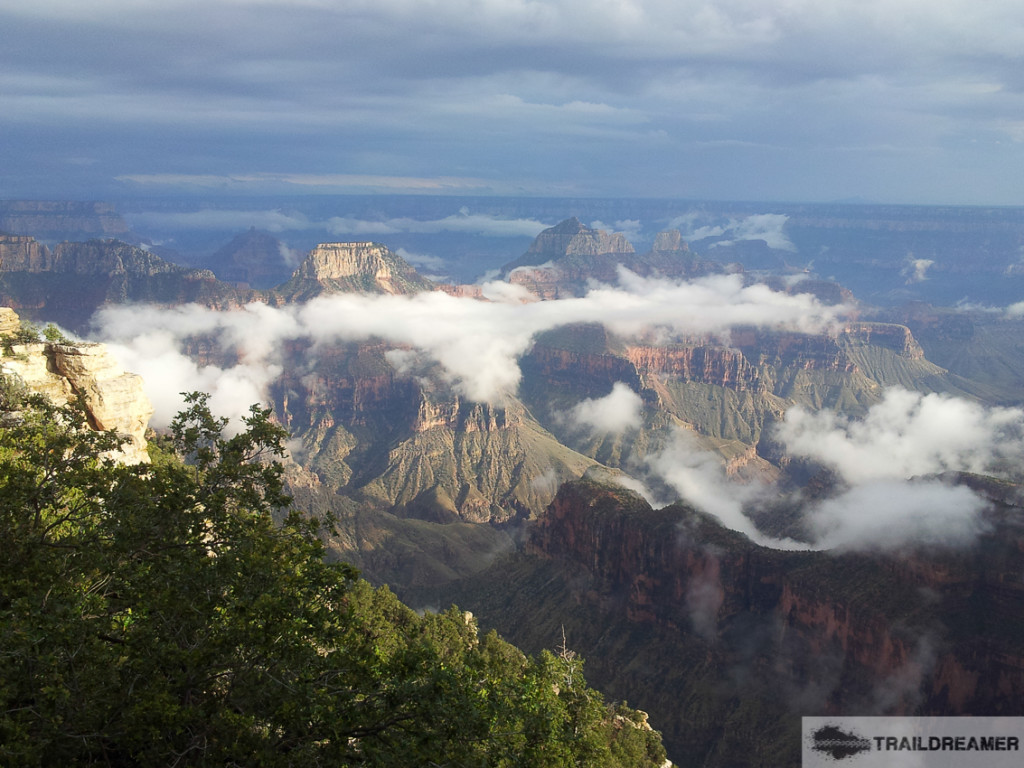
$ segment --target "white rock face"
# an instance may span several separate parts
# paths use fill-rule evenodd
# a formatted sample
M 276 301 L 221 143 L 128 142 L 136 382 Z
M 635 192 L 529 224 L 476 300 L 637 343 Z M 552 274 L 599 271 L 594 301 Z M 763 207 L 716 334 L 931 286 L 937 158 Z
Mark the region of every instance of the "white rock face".
M 88 421 L 93 428 L 103 431 L 113 430 L 128 440 L 115 458 L 126 464 L 148 463 L 149 459 L 146 448 L 145 432 L 154 409 L 144 391 L 141 377 L 124 371 L 112 358 L 103 344 L 83 344 L 36 343 L 11 346 L 11 355 L 0 358 L 0 374 L 17 376 L 30 390 L 43 394 L 55 404 L 63 406 L 80 394 L 85 404 Z
M 136 374 L 125 372 L 112 358 L 104 345 L 96 344 L 82 345 L 52 344 L 53 361 L 57 372 L 68 380 L 74 392 L 83 396 L 91 423 L 97 430 L 112 430 L 131 439 L 122 449 L 125 463 L 149 462 L 146 447 L 145 432 L 154 409 L 144 391 L 142 378 Z

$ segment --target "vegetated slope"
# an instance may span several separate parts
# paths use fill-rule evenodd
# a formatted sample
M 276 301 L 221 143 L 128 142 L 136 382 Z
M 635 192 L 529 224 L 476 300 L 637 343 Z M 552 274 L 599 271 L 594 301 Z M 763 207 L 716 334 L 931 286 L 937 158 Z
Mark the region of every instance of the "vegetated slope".
M 587 656 L 593 680 L 611 697 L 625 695 L 651 713 L 652 723 L 663 732 L 671 759 L 684 766 L 791 765 L 800 761 L 800 716 L 832 714 L 1017 714 L 1024 687 L 1020 633 L 1024 627 L 1024 538 L 1018 488 L 963 477 L 995 499 L 989 530 L 969 549 L 913 548 L 886 554 L 778 551 L 758 546 L 683 504 L 655 510 L 629 491 L 591 479 L 563 486 L 551 507 L 530 530 L 526 553 L 505 560 L 449 590 L 487 626 L 494 626 L 524 648 L 542 647 L 564 629 L 569 644 Z
M 227 439 L 199 394 L 173 423 L 172 455 L 159 452 L 145 469 L 101 460 L 118 443 L 115 435 L 89 429 L 81 412 L 51 405 L 2 385 L 0 399 L 0 648 L 0 762 L 15 765 L 366 765 L 381 768 L 454 762 L 461 765 L 661 767 L 665 752 L 642 712 L 606 703 L 583 679 L 581 660 L 567 652 L 527 657 L 492 633 L 480 637 L 472 617 L 455 609 L 420 616 L 398 602 L 387 589 L 372 589 L 345 563 L 327 563 L 314 525 L 284 510 L 279 465 L 260 458 L 282 454 L 285 432 L 268 421 L 269 412 L 253 406 L 243 432 Z
M 1021 403 L 1023 396 L 1021 384 L 1024 380 L 1024 317 L 999 311 L 947 309 L 921 304 L 914 304 L 885 311 L 881 316 L 907 325 L 918 339 L 928 358 L 962 379 L 962 386 L 976 396 L 991 402 L 1010 405 Z

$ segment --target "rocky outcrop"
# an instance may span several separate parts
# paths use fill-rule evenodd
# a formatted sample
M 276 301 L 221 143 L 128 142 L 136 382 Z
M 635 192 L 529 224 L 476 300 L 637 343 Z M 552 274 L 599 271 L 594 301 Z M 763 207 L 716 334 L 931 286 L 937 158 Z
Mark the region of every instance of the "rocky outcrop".
M 13 343 L 8 346 L 9 353 L 0 359 L 0 374 L 16 378 L 31 391 L 41 393 L 56 405 L 64 405 L 77 398 L 84 404 L 86 417 L 91 427 L 99 431 L 114 431 L 126 441 L 115 457 L 126 464 L 149 462 L 145 434 L 154 409 L 145 394 L 141 377 L 124 371 L 110 355 L 105 346 L 99 344 L 38 342 L 25 344 Z M 9 327 L 10 311 L 0 318 L 3 328 Z
M 625 382 L 635 389 L 640 389 L 640 381 L 635 364 L 621 355 L 569 349 L 538 342 L 521 363 L 525 374 L 542 380 L 550 386 L 570 385 L 584 397 L 603 397 L 616 382 Z
M 843 333 L 848 343 L 864 346 L 869 345 L 883 347 L 891 350 L 903 357 L 913 360 L 924 360 L 924 351 L 914 337 L 909 328 L 903 325 L 884 323 L 873 323 L 863 322 L 849 324 L 843 328 Z
M 548 262 L 560 260 L 567 256 L 598 256 L 608 254 L 634 254 L 635 250 L 622 234 L 606 232 L 588 227 L 577 218 L 573 217 L 540 233 L 524 255 L 503 267 L 502 272 L 506 274 L 519 267 L 539 265 Z
M 51 264 L 51 257 L 47 248 L 32 237 L 6 234 L 0 233 L 0 271 L 5 272 L 40 272 L 49 269 Z
M 406 294 L 432 289 L 433 284 L 418 274 L 414 268 L 383 245 L 371 242 L 321 243 L 309 253 L 288 282 L 278 289 L 277 294 L 287 301 L 304 301 L 324 293 L 349 292 L 395 294 Z
M 680 231 L 676 229 L 659 232 L 656 236 L 652 248 L 653 252 L 668 252 L 675 253 L 688 252 L 689 248 L 688 243 L 684 240 Z
M 158 275 L 175 274 L 184 275 L 189 274 L 201 279 L 211 279 L 214 275 L 207 270 L 193 270 L 171 263 L 141 248 L 113 239 L 96 239 L 83 242 L 62 242 L 53 247 L 52 263 L 44 271 L 82 275 L 95 275 L 109 277 L 125 274 L 135 277 L 152 277 Z
M 752 328 L 738 328 L 731 331 L 730 339 L 731 345 L 741 351 L 745 357 L 756 365 L 770 365 L 778 367 L 793 367 L 805 370 L 839 371 L 851 373 L 856 369 L 835 338 L 827 333 L 813 334 Z
M 17 314 L 13 309 L 6 307 L 0 307 L 0 338 L 10 337 L 17 333 L 21 327 L 20 319 Z
M 443 400 L 438 400 L 421 393 L 420 405 L 413 428 L 414 432 L 424 432 L 434 429 L 447 429 L 465 434 L 475 432 L 491 432 L 501 429 L 522 425 L 521 414 L 488 404 L 465 401 L 457 395 Z

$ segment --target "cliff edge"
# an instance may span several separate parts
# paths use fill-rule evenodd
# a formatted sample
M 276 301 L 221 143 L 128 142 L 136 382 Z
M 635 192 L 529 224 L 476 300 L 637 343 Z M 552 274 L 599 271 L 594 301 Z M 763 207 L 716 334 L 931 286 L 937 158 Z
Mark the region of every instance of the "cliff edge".
M 9 308 L 0 308 L 0 339 L 3 343 L 3 355 L 0 359 L 0 375 L 17 379 L 30 390 L 45 395 L 53 404 L 64 405 L 80 396 L 85 407 L 88 424 L 98 431 L 113 431 L 127 439 L 116 459 L 129 465 L 149 462 L 145 433 L 154 408 L 143 391 L 142 377 L 125 371 L 110 355 L 105 345 L 80 342 L 25 341 L 17 336 L 21 326 L 17 314 Z

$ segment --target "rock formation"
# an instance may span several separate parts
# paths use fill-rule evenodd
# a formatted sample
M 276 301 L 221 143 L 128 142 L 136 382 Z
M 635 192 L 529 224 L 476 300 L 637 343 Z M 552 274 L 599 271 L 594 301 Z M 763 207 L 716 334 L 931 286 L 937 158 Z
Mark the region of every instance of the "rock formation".
M 55 322 L 64 327 L 82 332 L 97 309 L 109 303 L 148 302 L 167 305 L 197 302 L 216 307 L 236 306 L 255 297 L 251 291 L 243 291 L 217 280 L 210 270 L 193 270 L 169 262 L 141 248 L 116 240 L 92 240 L 85 242 L 62 242 L 50 249 L 28 237 L 0 236 L 0 303 L 17 309 L 28 318 Z
M 12 235 L 0 233 L 0 269 L 4 272 L 42 272 L 50 268 L 51 263 L 51 257 L 47 248 L 32 237 L 28 236 Z
M 18 343 L 10 337 L 20 325 L 16 314 L 8 308 L 0 308 L 0 337 L 6 337 L 4 357 L 0 358 L 0 375 L 15 378 L 30 390 L 44 395 L 56 405 L 65 405 L 78 397 L 83 403 L 90 426 L 99 431 L 113 431 L 126 440 L 116 459 L 131 464 L 148 462 L 145 434 L 154 409 L 144 392 L 141 376 L 124 371 L 111 356 L 103 344 L 43 342 Z
M 675 230 L 659 233 L 650 252 L 639 255 L 622 234 L 610 233 L 585 226 L 577 218 L 571 218 L 539 234 L 526 253 L 503 267 L 502 272 L 510 282 L 523 286 L 541 298 L 550 300 L 582 294 L 593 280 L 614 285 L 618 282 L 620 266 L 643 276 L 658 276 L 674 278 L 685 278 L 723 271 L 721 266 L 699 259 L 690 251 L 680 232 Z
M 310 252 L 289 280 L 275 292 L 285 301 L 301 302 L 325 293 L 344 292 L 358 292 L 396 294 L 404 294 L 433 289 L 433 284 L 418 274 L 414 268 L 383 245 L 371 242 L 327 243 L 319 245 Z

